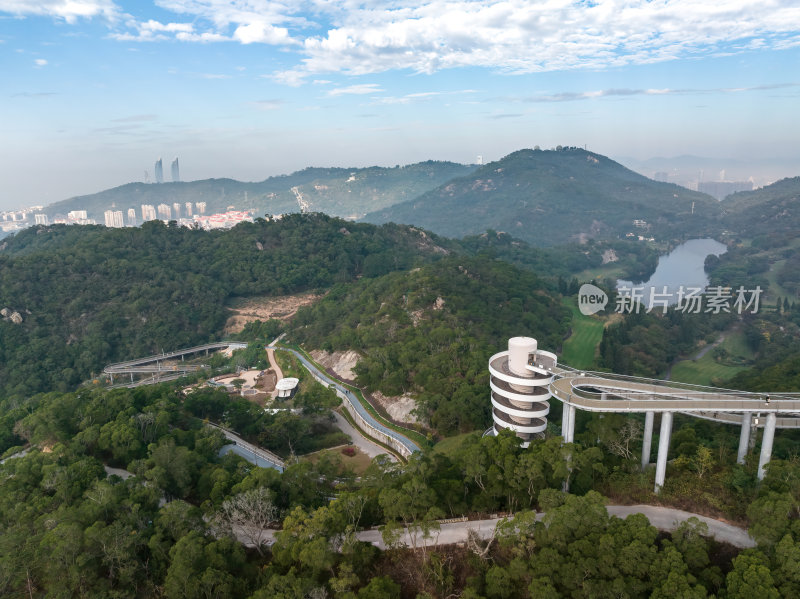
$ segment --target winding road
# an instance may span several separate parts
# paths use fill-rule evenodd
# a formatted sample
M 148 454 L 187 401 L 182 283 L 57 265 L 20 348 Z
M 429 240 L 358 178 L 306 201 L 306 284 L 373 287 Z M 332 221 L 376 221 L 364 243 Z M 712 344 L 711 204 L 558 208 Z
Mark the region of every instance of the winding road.
M 657 506 L 639 505 L 627 506 L 611 505 L 606 507 L 609 515 L 621 518 L 636 514 L 643 514 L 656 529 L 669 532 L 675 531 L 682 523 L 693 517 L 708 525 L 708 536 L 719 542 L 726 543 L 740 549 L 751 548 L 757 546 L 746 530 L 732 524 L 681 510 Z M 416 533 L 416 539 L 406 530 L 399 540 L 401 545 L 408 547 L 421 546 L 432 547 L 466 542 L 470 531 L 474 531 L 483 540 L 491 538 L 497 526 L 504 519 L 499 517 L 490 519 L 441 523 L 439 531 L 433 531 L 429 539 L 423 539 L 420 533 Z M 382 550 L 387 548 L 379 528 L 356 532 L 356 536 L 359 541 L 369 543 Z M 263 537 L 265 544 L 270 546 L 274 543 L 276 530 L 266 528 Z M 237 533 L 237 540 L 246 545 L 252 545 L 245 536 Z M 536 520 L 541 520 L 545 514 L 539 513 Z
M 402 445 L 408 450 L 409 454 L 420 451 L 420 447 L 408 438 L 385 426 L 379 422 L 370 414 L 353 393 L 338 381 L 332 378 L 326 373 L 321 371 L 304 356 L 299 352 L 293 349 L 269 346 L 266 349 L 270 349 L 289 352 L 299 359 L 303 366 L 317 378 L 338 391 L 340 396 L 344 396 L 345 400 L 349 402 L 358 413 L 370 426 L 394 439 Z

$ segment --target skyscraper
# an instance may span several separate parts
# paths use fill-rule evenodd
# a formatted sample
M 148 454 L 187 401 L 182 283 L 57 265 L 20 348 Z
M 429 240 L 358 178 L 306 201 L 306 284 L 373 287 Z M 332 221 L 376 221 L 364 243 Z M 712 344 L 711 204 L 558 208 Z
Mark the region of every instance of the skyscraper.
M 185 205 L 186 216 L 187 218 L 191 218 L 193 214 L 192 203 L 193 202 L 186 202 Z
M 181 204 L 177 202 L 176 202 L 172 204 L 173 213 L 175 219 L 179 219 L 181 214 Z
M 136 212 L 134 208 L 130 208 L 127 213 L 128 223 L 129 226 L 136 226 L 137 224 L 136 216 Z
M 206 209 L 206 202 L 196 202 L 195 204 L 198 212 L 201 214 L 204 214 Z
M 162 160 L 160 157 L 155 163 L 154 169 L 155 179 L 156 183 L 163 183 L 163 169 Z
M 176 157 L 171 164 L 171 176 L 173 182 L 179 182 L 180 180 L 179 164 L 178 157 Z
M 105 227 L 120 228 L 124 226 L 123 215 L 122 211 L 106 210 L 104 213 Z
M 159 217 L 163 220 L 167 221 L 171 220 L 171 208 L 169 205 L 161 203 L 163 204 L 159 204 L 157 208 Z
M 156 219 L 156 215 L 155 206 L 148 204 L 141 205 L 142 217 L 143 222 L 145 222 Z

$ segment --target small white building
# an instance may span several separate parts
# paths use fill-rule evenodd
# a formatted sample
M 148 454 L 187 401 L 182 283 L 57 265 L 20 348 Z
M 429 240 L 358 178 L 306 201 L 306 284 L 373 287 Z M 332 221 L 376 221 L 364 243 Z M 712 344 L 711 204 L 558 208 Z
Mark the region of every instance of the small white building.
M 284 378 L 278 381 L 276 385 L 277 395 L 278 398 L 291 398 L 295 393 L 300 379 L 290 377 L 288 378 Z

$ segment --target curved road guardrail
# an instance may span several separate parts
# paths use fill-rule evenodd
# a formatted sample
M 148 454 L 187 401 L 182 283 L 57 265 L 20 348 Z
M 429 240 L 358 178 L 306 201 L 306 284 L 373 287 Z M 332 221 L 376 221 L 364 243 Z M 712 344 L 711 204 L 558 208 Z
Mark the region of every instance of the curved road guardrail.
M 266 348 L 270 349 L 289 352 L 299 359 L 303 366 L 321 383 L 333 387 L 339 397 L 345 401 L 345 407 L 358 423 L 377 439 L 393 448 L 406 458 L 415 452 L 420 451 L 420 447 L 408 438 L 385 426 L 379 422 L 367 411 L 350 390 L 321 371 L 304 356 L 295 350 L 290 348 L 275 347 L 271 345 Z
M 283 472 L 285 468 L 285 462 L 277 455 L 267 450 L 247 442 L 233 432 L 225 428 L 207 421 L 206 425 L 221 431 L 225 437 L 233 443 L 233 447 L 229 445 L 224 446 L 221 450 L 222 452 L 233 451 L 248 461 L 260 467 L 270 467 L 276 469 L 280 472 Z

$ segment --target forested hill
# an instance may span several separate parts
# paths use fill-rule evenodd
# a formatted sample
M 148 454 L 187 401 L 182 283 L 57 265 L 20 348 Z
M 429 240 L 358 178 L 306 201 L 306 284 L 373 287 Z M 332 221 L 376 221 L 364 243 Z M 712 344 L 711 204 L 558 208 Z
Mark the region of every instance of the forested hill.
M 800 227 L 800 177 L 784 179 L 755 191 L 737 193 L 730 196 L 721 204 L 726 213 L 725 222 L 729 229 L 743 237 L 751 237 L 759 235 L 773 235 L 777 233 L 795 233 Z
M 90 195 L 74 197 L 49 206 L 44 210 L 50 217 L 74 210 L 86 209 L 90 217 L 102 222 L 103 212 L 112 208 L 125 211 L 127 219 L 127 209 L 134 208 L 140 220 L 142 204 L 181 204 L 181 216 L 185 217 L 183 203 L 188 202 L 206 202 L 206 214 L 225 211 L 230 205 L 239 210 L 254 209 L 257 215 L 299 212 L 298 193 L 307 205 L 307 211 L 315 211 L 342 217 L 355 218 L 380 208 L 413 198 L 455 177 L 462 176 L 474 170 L 474 166 L 438 161 L 427 161 L 401 167 L 337 168 L 307 168 L 289 175 L 271 177 L 261 182 L 242 182 L 230 179 L 211 179 L 199 181 L 155 184 L 132 183 Z
M 355 349 L 364 356 L 356 368 L 358 385 L 393 396 L 413 390 L 419 409 L 440 434 L 446 435 L 480 428 L 489 421 L 487 360 L 492 354 L 505 349 L 497 345 L 513 335 L 529 335 L 538 339 L 543 347 L 558 348 L 569 326 L 569 313 L 536 275 L 508 264 L 481 257 L 453 256 L 408 272 L 397 272 L 351 285 L 336 286 L 321 302 L 298 311 L 293 323 L 293 337 L 305 342 L 310 348 Z
M 634 230 L 633 219 L 648 221 L 650 235 L 673 238 L 705 235 L 718 229 L 719 203 L 709 196 L 672 184 L 653 181 L 628 169 L 606 157 L 576 148 L 566 148 L 559 150 L 519 150 L 468 175 L 449 182 L 412 200 L 382 209 L 367 215 L 364 220 L 375 223 L 392 222 L 414 224 L 447 236 L 458 237 L 479 233 L 488 228 L 500 230 L 539 246 L 558 245 L 586 237 L 609 238 Z
M 150 222 L 140 228 L 108 229 L 101 227 L 33 227 L 5 241 L 7 247 L 0 252 L 0 307 L 21 315 L 22 323 L 0 318 L 0 395 L 24 397 L 42 390 L 68 390 L 110 362 L 196 344 L 219 335 L 227 318 L 225 302 L 235 296 L 280 295 L 309 290 L 324 290 L 335 283 L 384 274 L 394 269 L 407 269 L 442 256 L 445 251 L 436 244 L 436 238 L 408 227 L 355 224 L 318 214 L 291 215 L 279 221 L 246 222 L 229 231 L 208 232 Z

